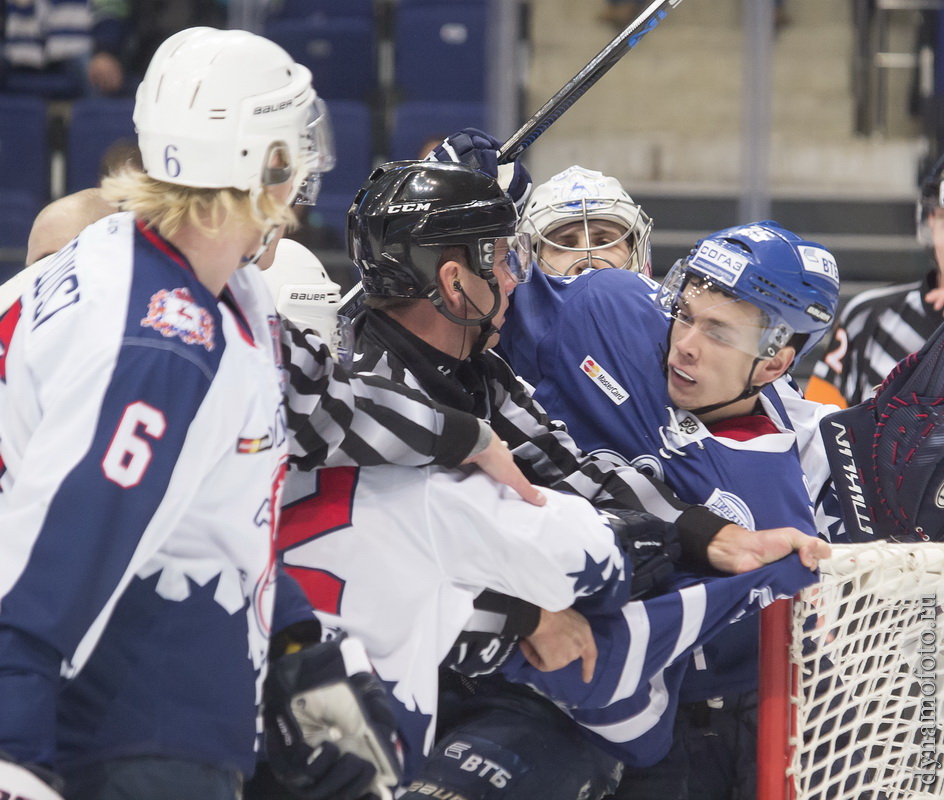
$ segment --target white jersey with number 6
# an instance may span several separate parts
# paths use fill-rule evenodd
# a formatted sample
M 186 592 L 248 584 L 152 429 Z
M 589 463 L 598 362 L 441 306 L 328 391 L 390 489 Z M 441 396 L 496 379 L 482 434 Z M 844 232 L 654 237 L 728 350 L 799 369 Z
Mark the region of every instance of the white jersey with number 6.
M 256 725 L 253 711 L 265 669 L 274 598 L 274 515 L 287 456 L 276 313 L 256 267 L 239 269 L 218 299 L 199 281 L 183 255 L 129 214 L 114 214 L 89 227 L 45 264 L 0 319 L 0 638 L 4 661 L 41 675 L 51 657 L 61 659 L 64 681 L 54 710 L 29 706 L 40 698 L 11 688 L 9 670 L 0 672 L 0 740 L 17 748 L 15 758 L 43 762 L 55 736 L 55 767 L 64 771 L 91 761 L 138 754 L 178 756 L 253 772 Z

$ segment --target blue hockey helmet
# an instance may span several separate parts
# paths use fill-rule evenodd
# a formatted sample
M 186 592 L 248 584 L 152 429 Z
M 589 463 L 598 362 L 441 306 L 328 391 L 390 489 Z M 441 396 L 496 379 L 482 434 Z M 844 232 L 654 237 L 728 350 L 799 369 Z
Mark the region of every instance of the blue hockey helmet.
M 689 255 L 676 263 L 665 278 L 656 302 L 675 316 L 679 296 L 692 277 L 697 277 L 714 289 L 754 305 L 765 314 L 765 323 L 756 357 L 771 358 L 796 335 L 807 335 L 805 341 L 798 342 L 797 361 L 815 346 L 829 330 L 837 312 L 839 293 L 839 276 L 835 259 L 822 244 L 806 240 L 782 227 L 779 223 L 767 220 L 721 230 L 699 240 Z

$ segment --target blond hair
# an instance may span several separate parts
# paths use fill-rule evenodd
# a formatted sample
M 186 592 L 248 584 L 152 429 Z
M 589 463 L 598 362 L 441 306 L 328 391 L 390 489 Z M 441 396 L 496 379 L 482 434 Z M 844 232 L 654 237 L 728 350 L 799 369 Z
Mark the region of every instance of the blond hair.
M 235 217 L 263 232 L 270 224 L 286 225 L 287 229 L 295 228 L 297 221 L 290 206 L 281 206 L 268 192 L 262 191 L 257 202 L 253 202 L 249 192 L 232 188 L 197 188 L 161 182 L 135 169 L 124 169 L 102 180 L 101 195 L 105 200 L 115 203 L 121 210 L 133 212 L 166 238 L 170 238 L 186 225 L 191 225 L 210 235 L 217 232 L 226 218 Z

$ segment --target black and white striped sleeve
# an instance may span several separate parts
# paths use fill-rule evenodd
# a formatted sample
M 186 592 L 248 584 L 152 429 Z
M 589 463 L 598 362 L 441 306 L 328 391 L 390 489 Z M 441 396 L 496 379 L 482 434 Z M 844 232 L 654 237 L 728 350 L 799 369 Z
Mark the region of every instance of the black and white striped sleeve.
M 333 359 L 324 343 L 313 332 L 304 333 L 283 320 L 282 347 L 283 362 L 287 372 L 286 405 L 290 458 L 301 469 L 311 469 L 324 466 L 370 466 L 384 464 L 457 466 L 472 452 L 479 438 L 481 426 L 475 417 L 434 403 L 421 393 L 372 373 L 349 373 Z

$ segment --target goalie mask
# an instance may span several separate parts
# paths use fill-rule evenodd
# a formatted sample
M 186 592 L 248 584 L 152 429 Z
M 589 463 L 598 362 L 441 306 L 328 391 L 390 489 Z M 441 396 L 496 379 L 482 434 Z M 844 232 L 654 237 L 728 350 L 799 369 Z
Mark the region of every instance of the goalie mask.
M 338 314 L 341 301 L 340 286 L 331 280 L 319 259 L 309 250 L 299 242 L 282 238 L 276 247 L 274 259 L 271 266 L 261 273 L 274 299 L 279 314 L 289 320 L 302 331 L 314 330 L 328 346 L 334 356 L 343 362 L 349 362 L 353 354 L 353 331 L 350 320 Z
M 524 213 L 521 228 L 532 235 L 541 269 L 549 274 L 572 275 L 593 268 L 623 268 L 651 275 L 651 250 L 650 237 L 652 221 L 624 190 L 616 179 L 575 165 L 560 173 L 535 189 Z
M 459 325 L 486 325 L 499 310 L 501 289 L 495 270 L 506 270 L 517 283 L 530 278 L 531 237 L 516 232 L 517 214 L 514 204 L 493 178 L 462 163 L 423 161 L 388 162 L 377 169 L 359 191 L 348 214 L 347 231 L 349 254 L 360 272 L 366 296 L 430 299 L 440 312 Z M 454 316 L 442 305 L 437 280 L 444 250 L 454 247 L 463 248 L 468 269 L 488 282 L 495 300 L 492 309 L 471 320 Z
M 265 187 L 280 185 L 294 177 L 299 202 L 313 204 L 320 184 L 320 175 L 334 166 L 333 143 L 325 106 L 312 89 L 310 70 L 294 61 L 281 47 L 262 37 L 244 31 L 191 28 L 169 37 L 156 52 L 136 93 L 134 119 L 145 172 L 158 181 L 190 187 L 244 190 L 256 198 Z

